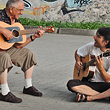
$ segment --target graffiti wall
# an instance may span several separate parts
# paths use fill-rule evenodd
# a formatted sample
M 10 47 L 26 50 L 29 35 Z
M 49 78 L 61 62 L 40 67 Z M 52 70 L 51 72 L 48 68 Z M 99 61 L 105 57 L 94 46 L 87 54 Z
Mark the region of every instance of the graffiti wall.
M 36 17 L 39 16 L 44 16 L 44 14 L 46 18 L 50 20 L 52 18 L 49 18 L 50 14 L 48 17 L 46 16 L 47 12 L 53 15 L 54 13 L 54 16 L 57 20 L 57 16 L 58 14 L 58 17 L 61 12 L 62 16 L 66 14 L 69 14 L 73 12 L 73 13 L 77 11 L 85 12 L 84 11 L 86 10 L 87 6 L 89 6 L 92 1 L 93 0 L 32 0 L 34 1 L 30 0 L 24 0 L 25 6 L 25 8 L 28 8 L 26 12 L 25 10 L 25 13 L 32 14 L 36 16 Z
M 93 0 L 65 0 L 62 6 L 61 10 L 63 14 L 63 15 L 73 12 L 73 13 L 77 11 L 85 12 L 84 11 L 86 10 L 87 6 L 89 6 L 92 1 Z
M 106 9 L 108 8 L 104 4 L 107 3 L 105 2 L 110 0 L 23 0 L 24 4 L 24 13 L 22 17 L 26 17 L 27 18 L 39 20 L 43 19 L 47 21 L 49 21 L 56 20 L 64 22 L 68 21 L 69 22 L 75 22 L 73 21 L 81 22 L 83 20 L 88 22 L 91 21 L 96 21 L 101 19 L 101 21 L 103 16 L 104 15 L 100 16 L 101 11 L 98 9 L 104 9 L 100 6 L 102 5 L 104 5 Z M 0 9 L 2 9 L 4 8 L 7 1 L 8 0 L 0 0 Z M 97 6 L 100 5 L 99 7 Z M 108 10 L 110 10 L 109 8 Z M 106 11 L 105 13 L 107 13 Z M 104 20 L 103 21 L 104 23 Z

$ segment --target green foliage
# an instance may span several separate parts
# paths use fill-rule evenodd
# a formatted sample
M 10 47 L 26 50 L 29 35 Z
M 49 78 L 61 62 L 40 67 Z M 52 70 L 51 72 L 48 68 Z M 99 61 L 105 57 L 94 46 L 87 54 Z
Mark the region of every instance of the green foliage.
M 48 26 L 52 26 L 58 28 L 72 28 L 87 29 L 97 29 L 101 27 L 110 27 L 110 24 L 106 24 L 99 22 L 101 21 L 95 22 L 84 22 L 84 19 L 82 22 L 78 23 L 75 21 L 73 22 L 75 23 L 68 23 L 70 22 L 63 23 L 60 21 L 61 22 L 55 21 L 50 21 L 46 22 L 43 18 L 41 21 L 34 20 L 36 19 L 32 20 L 28 18 L 20 18 L 21 23 L 22 25 L 33 26 L 41 26 L 45 27 Z

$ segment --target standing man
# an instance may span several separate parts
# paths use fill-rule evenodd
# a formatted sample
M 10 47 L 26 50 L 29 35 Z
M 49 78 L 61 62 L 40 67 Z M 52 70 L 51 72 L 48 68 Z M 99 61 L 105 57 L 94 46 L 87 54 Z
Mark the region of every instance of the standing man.
M 24 94 L 28 94 L 36 96 L 42 96 L 42 93 L 37 90 L 33 85 L 32 87 L 32 76 L 34 65 L 38 64 L 37 63 L 34 53 L 30 50 L 25 48 L 22 48 L 25 46 L 36 39 L 36 38 L 40 38 L 43 35 L 44 31 L 42 30 L 38 30 L 38 32 L 31 36 L 26 39 L 25 43 L 16 43 L 10 48 L 6 50 L 4 50 L 0 49 L 0 79 L 1 87 L 0 100 L 3 101 L 15 103 L 19 103 L 22 102 L 22 99 L 17 97 L 11 93 L 8 85 L 7 78 L 7 74 L 12 67 L 12 63 L 11 60 L 12 60 L 14 65 L 20 67 L 21 67 L 21 69 L 24 73 L 25 81 L 25 85 L 23 91 Z M 19 19 L 19 15 L 21 15 L 23 14 L 24 6 L 23 0 L 8 0 L 6 4 L 6 8 L 5 8 L 2 10 L 0 10 L 0 21 L 2 21 L 11 25 L 12 24 L 14 24 L 16 22 L 20 22 Z M 9 40 L 13 38 L 12 36 L 12 32 L 2 27 L 0 27 L 0 34 L 3 34 L 7 40 Z
M 67 84 L 68 89 L 72 92 L 76 92 L 77 93 L 76 100 L 77 102 L 86 101 L 91 101 L 99 99 L 103 99 L 104 98 L 108 100 L 110 100 L 110 67 L 110 56 L 104 57 L 100 57 L 100 54 L 101 54 L 109 50 L 110 50 L 110 28 L 101 27 L 103 28 L 99 28 L 95 36 L 94 37 L 94 42 L 89 43 L 84 46 L 80 47 L 75 53 L 76 65 L 77 70 L 81 71 L 82 65 L 81 57 L 86 57 L 89 53 L 91 56 L 95 56 L 95 62 L 96 66 L 94 75 L 91 79 L 87 80 L 84 80 L 84 77 L 82 80 L 76 79 L 69 80 Z M 97 57 L 98 55 L 99 57 Z

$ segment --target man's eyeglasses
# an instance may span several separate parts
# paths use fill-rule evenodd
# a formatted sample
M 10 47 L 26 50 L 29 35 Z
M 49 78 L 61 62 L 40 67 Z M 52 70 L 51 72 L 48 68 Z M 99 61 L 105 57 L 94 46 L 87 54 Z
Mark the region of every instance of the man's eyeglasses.
M 20 9 L 13 7 L 20 12 L 23 12 L 24 10 L 25 9 Z

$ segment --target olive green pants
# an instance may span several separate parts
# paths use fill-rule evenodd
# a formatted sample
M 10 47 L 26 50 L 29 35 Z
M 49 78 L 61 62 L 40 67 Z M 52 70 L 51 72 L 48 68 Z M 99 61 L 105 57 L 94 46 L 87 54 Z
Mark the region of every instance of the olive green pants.
M 14 47 L 11 47 L 11 48 L 5 51 L 0 51 L 0 74 L 6 69 L 8 69 L 8 72 L 13 66 L 12 65 L 12 61 L 14 65 L 18 67 L 21 67 L 21 69 L 23 72 L 27 71 L 31 66 L 32 68 L 32 66 L 37 64 L 37 61 L 34 53 L 30 50 L 26 48 L 20 48 L 18 49 Z

